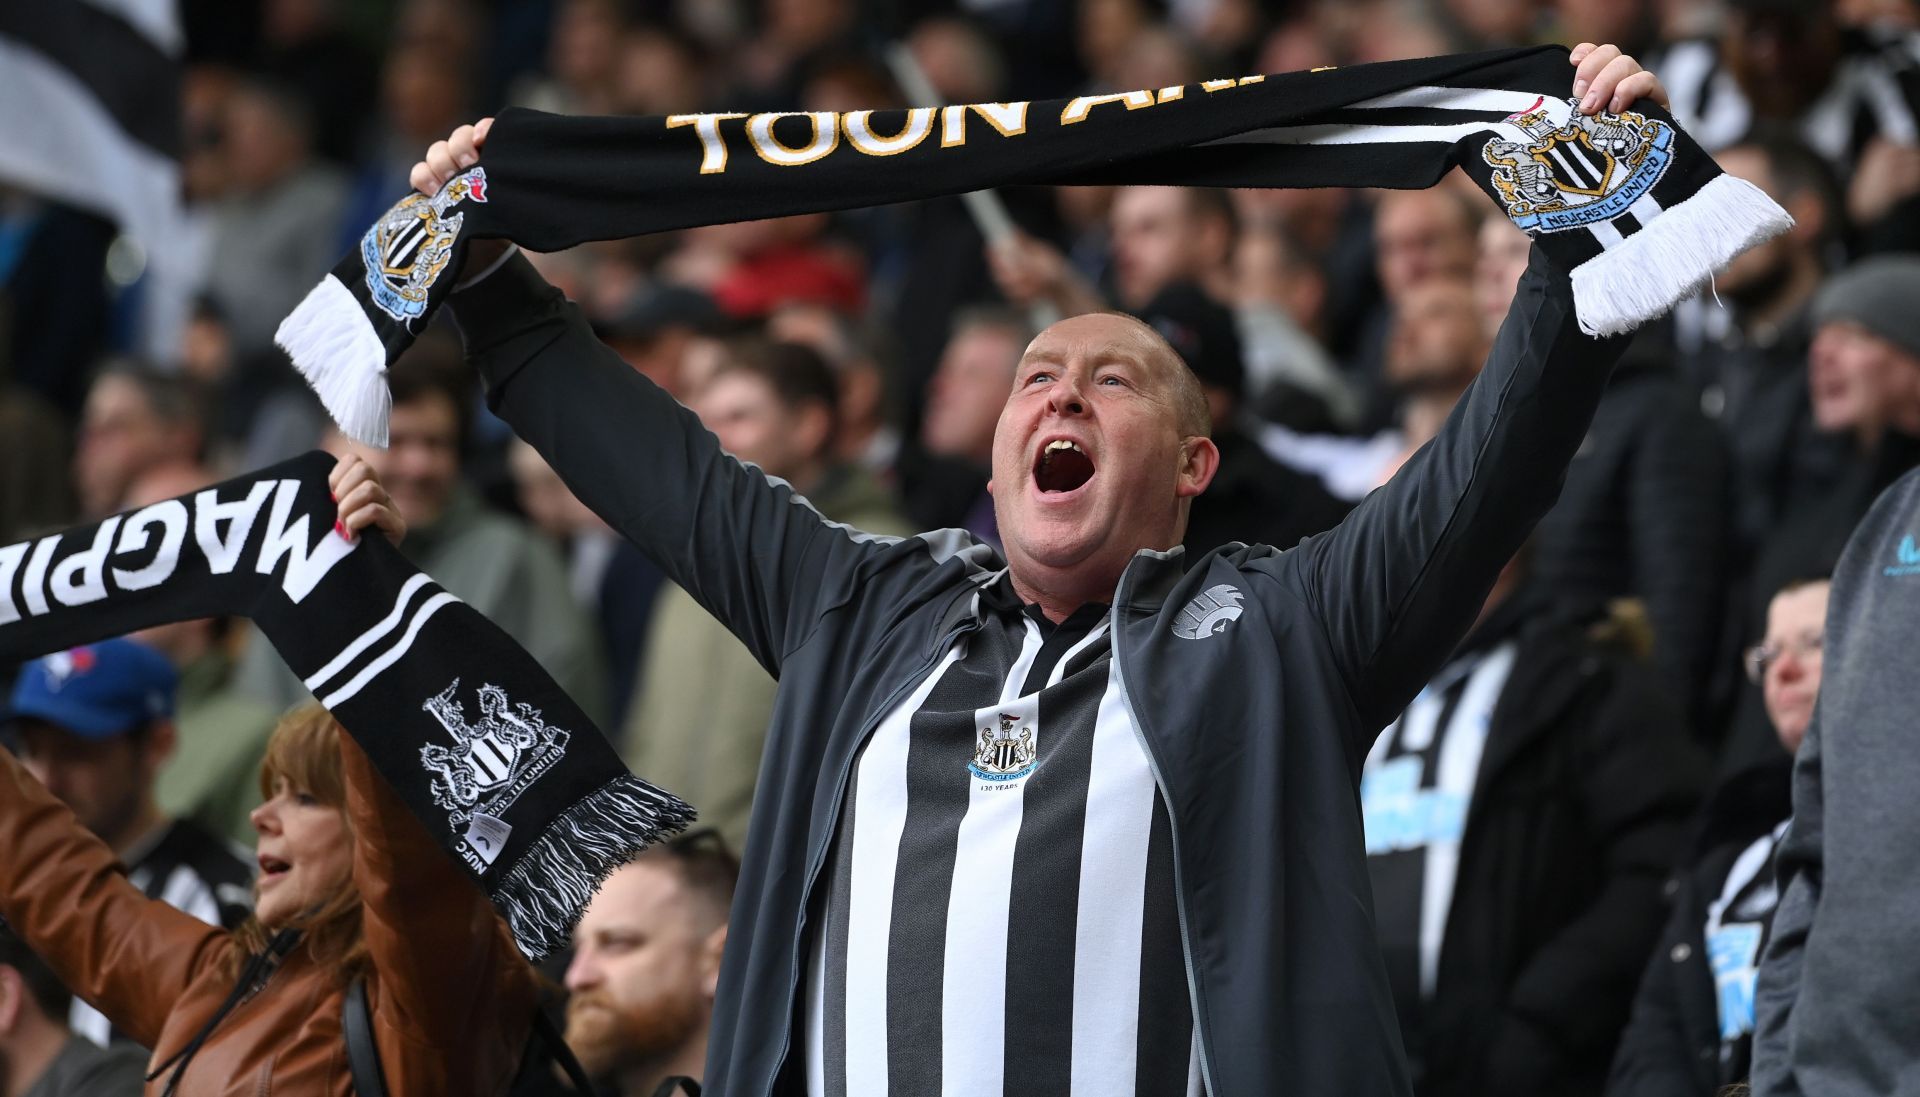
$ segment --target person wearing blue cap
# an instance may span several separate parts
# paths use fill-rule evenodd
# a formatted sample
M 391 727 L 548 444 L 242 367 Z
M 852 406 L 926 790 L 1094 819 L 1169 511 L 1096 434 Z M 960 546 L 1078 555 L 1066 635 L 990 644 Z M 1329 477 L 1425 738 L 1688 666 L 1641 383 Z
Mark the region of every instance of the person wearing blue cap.
M 187 820 L 170 819 L 159 807 L 154 792 L 156 774 L 171 751 L 175 736 L 173 713 L 179 678 L 169 661 L 155 650 L 131 640 L 113 639 L 47 655 L 23 666 L 4 716 L 25 767 L 73 810 L 78 820 L 117 853 L 131 882 L 150 898 L 158 898 L 207 922 L 233 928 L 249 914 L 252 874 L 244 852 Z M 74 1031 L 105 1045 L 115 1034 L 105 1016 L 76 999 L 70 1020 Z

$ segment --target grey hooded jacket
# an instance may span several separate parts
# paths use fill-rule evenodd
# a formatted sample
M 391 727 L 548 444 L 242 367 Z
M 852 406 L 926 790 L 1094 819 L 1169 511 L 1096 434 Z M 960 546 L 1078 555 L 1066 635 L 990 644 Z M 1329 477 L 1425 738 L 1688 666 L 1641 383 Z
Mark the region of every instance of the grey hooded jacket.
M 1114 665 L 1172 820 L 1178 910 L 1206 1086 L 1214 1097 L 1405 1095 L 1409 1091 L 1398 1032 L 1375 937 L 1357 791 L 1361 763 L 1376 732 L 1412 699 L 1472 623 L 1497 574 L 1555 498 L 1621 346 L 1580 334 L 1568 284 L 1536 251 L 1486 368 L 1436 440 L 1337 527 L 1290 550 L 1234 544 L 1196 557 L 1141 550 L 1112 598 Z M 518 257 L 451 300 L 493 408 L 544 455 L 577 495 L 737 633 L 781 684 L 760 774 L 715 1010 L 705 1084 L 724 1097 L 805 1092 L 794 1038 L 810 910 L 857 753 L 876 723 L 927 674 L 953 640 L 976 626 L 967 595 L 1006 566 L 992 549 L 957 531 L 881 539 L 828 523 L 788 487 L 725 455 L 696 419 L 596 342 L 578 312 Z M 1197 629 L 1207 605 L 1231 611 Z

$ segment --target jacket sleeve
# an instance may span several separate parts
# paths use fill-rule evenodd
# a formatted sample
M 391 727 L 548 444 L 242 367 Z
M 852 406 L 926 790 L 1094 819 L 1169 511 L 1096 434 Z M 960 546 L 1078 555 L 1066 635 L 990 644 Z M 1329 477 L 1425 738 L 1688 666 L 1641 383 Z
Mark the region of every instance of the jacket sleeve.
M 531 972 L 502 927 L 490 903 L 389 788 L 360 747 L 343 733 L 340 738 L 349 812 L 355 839 L 354 880 L 363 902 L 363 931 L 374 975 L 369 996 L 383 1063 L 396 1084 L 419 1066 L 438 1079 L 460 1064 L 448 1060 L 479 1040 L 514 1038 L 501 1030 L 503 1019 L 517 1025 L 522 1037 L 533 1007 Z M 422 1091 L 395 1084 L 396 1092 Z
M 541 453 L 582 502 L 641 549 L 740 638 L 776 677 L 783 657 L 803 642 L 823 613 L 852 598 L 859 585 L 855 569 L 890 543 L 827 521 L 786 484 L 728 456 L 696 417 L 597 340 L 577 308 L 540 278 L 523 256 L 515 255 L 493 274 L 450 299 L 469 356 L 488 386 L 489 405 Z
M 1683 879 L 1663 932 L 1646 963 L 1626 1027 L 1613 1060 L 1604 1097 L 1700 1097 L 1700 1089 L 1692 1067 L 1695 1054 L 1681 1010 L 1677 987 L 1679 978 L 1694 963 L 1704 963 L 1704 943 L 1695 904 L 1691 901 L 1692 879 Z M 1670 955 L 1675 946 L 1685 943 L 1695 952 L 1685 964 L 1675 962 Z
M 1365 732 L 1354 752 L 1363 756 L 1372 737 L 1409 703 L 1470 627 L 1498 574 L 1556 498 L 1624 339 L 1589 339 L 1578 330 L 1570 284 L 1537 246 L 1483 371 L 1434 439 L 1335 528 L 1268 563 L 1299 589 L 1321 623 Z
M 1604 876 L 1582 913 L 1534 951 L 1514 977 L 1506 1006 L 1553 1033 L 1561 1044 L 1584 1059 L 1605 1062 L 1629 1014 L 1639 971 L 1663 924 L 1663 892 L 1704 785 L 1706 764 L 1689 741 L 1675 706 L 1644 667 L 1617 665 L 1606 696 L 1599 697 L 1577 761 L 1577 793 Z
M 1793 815 L 1776 856 L 1776 870 L 1780 894 L 1757 977 L 1751 1075 L 1754 1097 L 1801 1097 L 1803 1091 L 1790 1068 L 1792 1010 L 1799 991 L 1805 946 L 1816 919 L 1822 891 L 1824 856 L 1820 709 L 1818 705 L 1795 759 L 1793 774 Z
M 0 858 L 0 914 L 25 944 L 47 962 L 69 988 L 143 1046 L 153 1047 L 173 1006 L 204 967 L 217 961 L 230 939 L 225 932 L 163 902 L 146 897 L 128 881 L 118 859 L 5 750 L 0 750 L 0 834 L 4 834 L 8 852 Z

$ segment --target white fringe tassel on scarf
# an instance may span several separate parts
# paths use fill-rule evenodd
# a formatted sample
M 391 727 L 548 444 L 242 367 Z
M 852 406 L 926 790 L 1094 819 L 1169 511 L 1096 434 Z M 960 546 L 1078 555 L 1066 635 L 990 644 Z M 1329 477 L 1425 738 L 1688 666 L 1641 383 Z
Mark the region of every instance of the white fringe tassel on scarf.
M 1753 183 L 1722 173 L 1685 200 L 1667 208 L 1632 235 L 1571 271 L 1577 319 L 1583 332 L 1598 336 L 1623 334 L 1668 312 L 1675 304 L 1707 284 L 1713 274 L 1745 250 L 1792 228 L 1793 220 Z
M 534 963 L 569 944 L 574 928 L 596 891 L 612 872 L 640 855 L 648 846 L 682 831 L 695 815 L 687 804 L 631 775 L 623 775 L 568 807 L 511 867 L 491 890 L 492 903 L 500 910 L 523 953 Z
M 352 294 L 331 272 L 320 281 L 276 329 L 275 342 L 285 351 L 344 434 L 358 442 L 383 449 L 387 446 L 391 396 L 386 380 L 386 349 Z

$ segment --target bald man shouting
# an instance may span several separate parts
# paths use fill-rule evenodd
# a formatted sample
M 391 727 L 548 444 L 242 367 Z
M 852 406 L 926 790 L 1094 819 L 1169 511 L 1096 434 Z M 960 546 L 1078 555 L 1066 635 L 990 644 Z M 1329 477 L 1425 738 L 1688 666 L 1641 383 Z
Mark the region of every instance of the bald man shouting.
M 1234 545 L 1194 558 L 1179 549 L 1191 499 L 1205 490 L 1219 463 L 1197 381 L 1164 339 L 1130 316 L 1087 314 L 1052 325 L 1027 347 L 997 426 L 991 487 L 1005 558 L 957 530 L 885 539 L 827 522 L 787 485 L 729 458 L 695 418 L 597 343 L 579 313 L 519 258 L 475 254 L 452 307 L 495 409 L 558 470 L 576 494 L 728 625 L 780 681 L 719 985 L 706 1078 L 715 1094 L 832 1097 L 1019 1094 L 1375 1097 L 1409 1092 L 1392 1005 L 1375 942 L 1356 781 L 1370 742 L 1449 655 L 1497 576 L 1555 496 L 1620 348 L 1579 334 L 1567 279 L 1536 254 L 1482 375 L 1436 439 L 1336 529 L 1293 548 Z M 1587 110 L 1663 94 L 1654 78 L 1611 46 L 1574 52 Z M 435 145 L 413 179 L 427 191 L 476 161 L 484 124 Z

